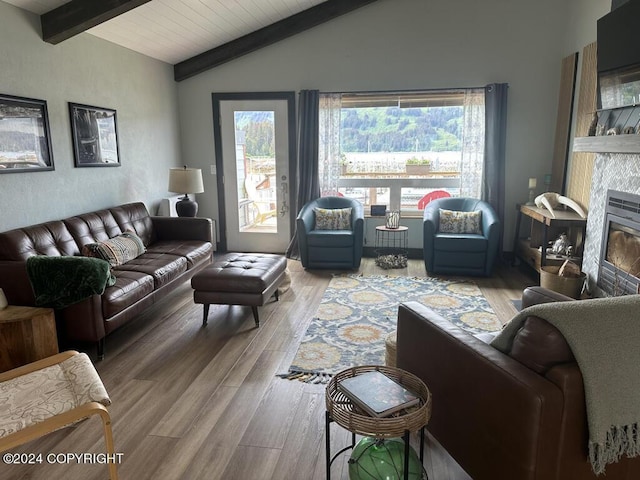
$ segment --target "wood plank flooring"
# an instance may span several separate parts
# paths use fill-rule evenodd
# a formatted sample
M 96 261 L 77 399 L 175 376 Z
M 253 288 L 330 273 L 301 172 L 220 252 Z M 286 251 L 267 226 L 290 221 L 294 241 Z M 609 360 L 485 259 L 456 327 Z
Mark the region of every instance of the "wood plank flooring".
M 106 359 L 95 364 L 113 401 L 111 408 L 116 451 L 124 454 L 119 469 L 120 479 L 318 480 L 326 478 L 324 432 L 324 387 L 280 379 L 275 375 L 286 371 L 331 278 L 331 271 L 305 271 L 297 261 L 290 261 L 291 287 L 281 298 L 260 308 L 261 326 L 256 328 L 249 307 L 212 306 L 207 327 L 202 327 L 202 306 L 193 304 L 192 291 L 188 282 L 163 299 L 133 322 L 108 337 L 106 343 Z M 107 466 L 92 464 L 48 464 L 46 454 L 100 452 L 104 449 L 99 419 L 90 419 L 23 446 L 14 452 L 42 453 L 45 459 L 41 465 L 10 465 L 0 462 L 0 479 L 90 480 L 107 478 Z M 538 283 L 526 273 L 505 265 L 499 267 L 493 277 L 475 279 L 500 319 L 505 323 L 516 313 L 511 299 L 519 299 L 523 288 Z M 470 478 L 432 438 L 427 437 L 425 467 L 431 480 L 466 480 Z M 407 268 L 385 271 L 376 266 L 373 259 L 365 258 L 359 272 L 366 275 L 426 276 L 422 260 L 410 260 Z M 331 431 L 332 451 L 336 452 L 349 442 L 349 433 L 334 424 Z M 348 480 L 347 453 L 335 461 L 331 469 L 331 479 Z

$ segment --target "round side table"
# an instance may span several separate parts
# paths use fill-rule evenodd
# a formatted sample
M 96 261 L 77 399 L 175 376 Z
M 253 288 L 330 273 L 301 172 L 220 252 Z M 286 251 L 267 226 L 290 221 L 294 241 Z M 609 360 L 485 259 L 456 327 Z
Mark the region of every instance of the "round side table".
M 359 366 L 344 370 L 333 376 L 326 388 L 325 398 L 326 402 L 325 428 L 326 448 L 326 479 L 330 480 L 331 465 L 336 458 L 344 452 L 355 447 L 356 441 L 356 434 L 364 436 L 384 439 L 402 437 L 405 444 L 404 474 L 407 480 L 409 475 L 409 467 L 410 432 L 420 431 L 420 462 L 424 462 L 424 430 L 430 418 L 432 403 L 431 394 L 424 382 L 414 375 L 399 368 L 387 366 Z M 375 417 L 368 414 L 354 404 L 339 388 L 339 383 L 343 380 L 367 372 L 375 370 L 379 371 L 413 392 L 421 398 L 417 407 L 411 408 L 388 417 Z M 330 447 L 330 422 L 334 422 L 352 433 L 352 443 L 331 457 Z
M 408 226 L 400 226 L 396 228 L 391 228 L 384 226 L 376 226 L 375 250 L 376 256 L 376 265 L 386 268 L 405 268 L 407 265 L 408 251 Z

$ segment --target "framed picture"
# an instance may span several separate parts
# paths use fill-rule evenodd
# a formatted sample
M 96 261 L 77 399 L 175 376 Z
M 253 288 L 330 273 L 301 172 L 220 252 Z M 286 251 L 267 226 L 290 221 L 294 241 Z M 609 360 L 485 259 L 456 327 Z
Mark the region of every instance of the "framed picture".
M 4 95 L 0 95 L 0 173 L 11 173 L 54 170 L 47 106 L 47 101 Z
M 371 216 L 382 216 L 384 217 L 386 213 L 386 205 L 371 205 Z
M 116 110 L 73 103 L 69 103 L 70 114 L 75 163 L 75 167 L 113 167 L 120 166 L 117 132 Z

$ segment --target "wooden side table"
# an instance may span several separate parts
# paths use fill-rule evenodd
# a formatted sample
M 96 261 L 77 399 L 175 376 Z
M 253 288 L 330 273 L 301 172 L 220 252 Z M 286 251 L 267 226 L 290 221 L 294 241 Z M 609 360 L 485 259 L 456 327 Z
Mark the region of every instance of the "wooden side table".
M 59 353 L 54 310 L 50 308 L 45 308 L 9 305 L 8 307 L 0 311 L 0 373 L 29 363 Z
M 561 265 L 567 258 L 581 265 L 587 220 L 572 211 L 559 208 L 554 210 L 555 219 L 548 210 L 534 206 L 518 204 L 513 247 L 514 263 L 516 256 L 539 272 L 542 267 L 548 265 Z M 550 255 L 545 252 L 549 242 L 563 231 L 567 233 L 571 242 L 576 246 L 573 258 L 561 255 Z M 527 238 L 520 238 L 520 227 L 523 217 L 530 219 L 530 230 Z

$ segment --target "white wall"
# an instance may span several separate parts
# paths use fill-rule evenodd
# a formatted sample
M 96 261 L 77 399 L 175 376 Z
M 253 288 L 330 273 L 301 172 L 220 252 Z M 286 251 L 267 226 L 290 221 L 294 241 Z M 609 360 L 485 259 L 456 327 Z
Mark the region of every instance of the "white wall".
M 505 248 L 510 249 L 516 203 L 527 200 L 527 179 L 532 176 L 542 177 L 551 167 L 561 60 L 565 54 L 565 38 L 569 12 L 566 3 L 549 0 L 535 2 L 495 0 L 381 0 L 286 40 L 210 70 L 178 84 L 183 159 L 191 166 L 202 167 L 205 174 L 214 160 L 211 92 L 226 92 L 316 89 L 323 91 L 349 91 L 483 86 L 495 82 L 509 82 L 507 157 L 507 178 Z M 205 178 L 206 193 L 198 196 L 200 214 L 218 218 L 216 176 L 206 174 Z
M 144 201 L 152 211 L 161 197 L 167 197 L 168 172 L 170 167 L 180 165 L 177 109 L 177 91 L 171 66 L 99 39 L 88 34 L 82 34 L 55 46 L 42 42 L 38 17 L 0 1 L 0 94 L 47 100 L 55 171 L 0 174 L 0 231 L 73 215 L 132 201 Z M 117 113 L 121 168 L 74 168 L 74 162 L 67 101 L 116 109 Z

